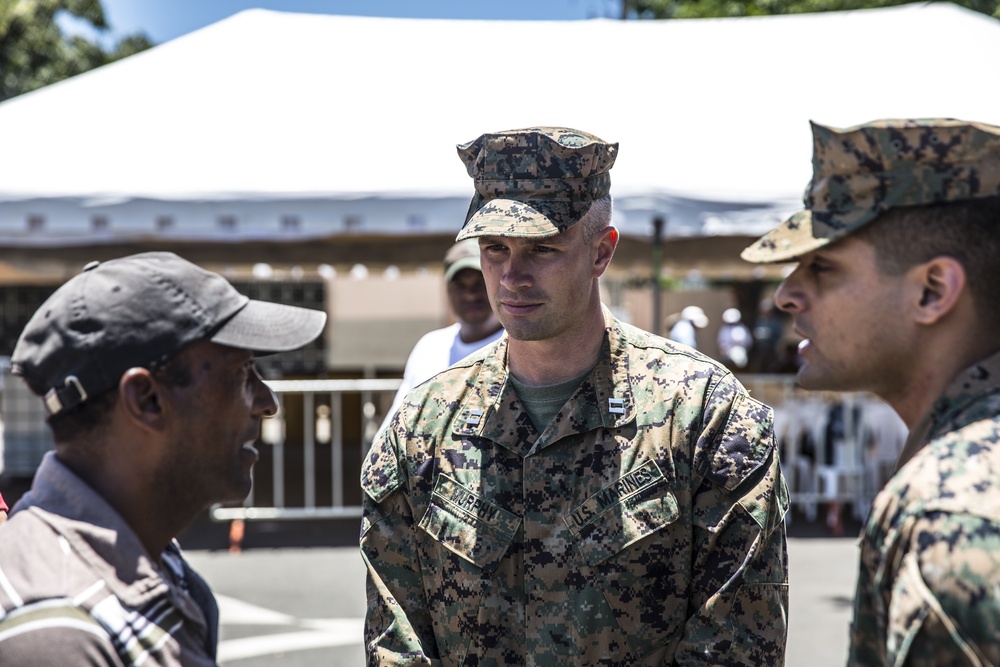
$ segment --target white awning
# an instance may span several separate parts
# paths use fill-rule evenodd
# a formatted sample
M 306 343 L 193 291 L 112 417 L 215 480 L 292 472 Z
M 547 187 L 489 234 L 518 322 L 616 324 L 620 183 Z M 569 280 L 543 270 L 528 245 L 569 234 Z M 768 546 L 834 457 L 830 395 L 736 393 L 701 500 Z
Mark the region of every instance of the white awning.
M 649 236 L 653 216 L 666 217 L 668 236 L 763 233 L 798 206 L 810 175 L 810 120 L 843 127 L 883 117 L 954 117 L 1000 124 L 1000 89 L 994 84 L 1000 55 L 1000 21 L 952 5 L 933 3 L 874 10 L 751 18 L 657 21 L 486 21 L 366 18 L 251 10 L 108 66 L 0 104 L 0 247 L 125 242 L 154 238 L 209 241 L 300 240 L 343 234 L 417 234 L 459 230 L 473 188 L 454 147 L 487 131 L 541 124 L 575 126 L 622 145 L 611 177 L 618 224 L 626 235 Z

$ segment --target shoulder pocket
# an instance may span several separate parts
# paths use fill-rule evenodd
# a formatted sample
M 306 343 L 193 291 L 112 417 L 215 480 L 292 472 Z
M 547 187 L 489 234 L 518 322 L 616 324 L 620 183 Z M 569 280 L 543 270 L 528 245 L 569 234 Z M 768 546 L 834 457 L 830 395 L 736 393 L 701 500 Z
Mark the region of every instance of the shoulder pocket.
M 716 435 L 714 453 L 706 460 L 708 469 L 701 471 L 705 478 L 731 492 L 764 464 L 774 446 L 773 413 L 769 407 L 741 392 L 735 398 L 724 428 Z
M 361 486 L 365 493 L 377 503 L 381 502 L 395 491 L 401 484 L 401 476 L 395 450 L 390 437 L 384 435 L 374 443 L 365 460 L 361 474 Z
M 909 552 L 903 559 L 893 587 L 888 617 L 887 638 L 887 652 L 890 663 L 894 665 L 918 664 L 923 665 L 966 665 L 970 667 L 983 667 L 992 663 L 969 641 L 964 637 L 958 623 L 946 614 L 935 596 L 925 583 L 915 554 Z
M 654 461 L 649 460 L 591 497 L 563 520 L 575 537 L 582 557 L 588 565 L 595 566 L 636 542 L 677 520 L 679 513 L 677 500 L 669 490 L 664 476 Z
M 496 567 L 516 535 L 521 523 L 520 517 L 485 499 L 447 475 L 438 474 L 429 505 L 418 526 L 447 549 L 480 568 L 490 574 Z

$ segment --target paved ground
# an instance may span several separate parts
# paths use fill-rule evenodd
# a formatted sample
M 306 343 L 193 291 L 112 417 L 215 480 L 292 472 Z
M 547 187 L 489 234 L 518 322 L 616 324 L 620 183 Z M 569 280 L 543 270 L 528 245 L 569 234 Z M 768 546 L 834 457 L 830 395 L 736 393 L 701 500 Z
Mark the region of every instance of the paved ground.
M 221 622 L 220 663 L 222 667 L 330 667 L 365 665 L 361 642 L 364 607 L 364 568 L 356 549 L 349 547 L 251 549 L 235 556 L 226 552 L 186 551 L 192 565 L 213 585 L 220 603 Z
M 200 549 L 187 551 L 193 565 L 206 577 L 219 595 L 222 619 L 220 655 L 221 667 L 319 667 L 353 667 L 365 664 L 361 644 L 361 624 L 364 611 L 364 568 L 355 546 L 286 547 L 249 548 L 237 555 L 221 550 Z M 839 667 L 845 664 L 851 604 L 856 573 L 857 553 L 856 538 L 826 538 L 824 529 L 797 524 L 791 526 L 789 544 L 791 599 L 789 615 L 790 635 L 787 662 L 788 667 Z

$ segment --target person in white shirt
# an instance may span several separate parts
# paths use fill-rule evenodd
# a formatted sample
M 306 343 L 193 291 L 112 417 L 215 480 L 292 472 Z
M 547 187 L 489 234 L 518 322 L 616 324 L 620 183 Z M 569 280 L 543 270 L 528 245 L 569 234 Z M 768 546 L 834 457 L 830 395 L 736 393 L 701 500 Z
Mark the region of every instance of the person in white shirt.
M 480 348 L 500 338 L 504 330 L 490 307 L 480 264 L 479 247 L 477 239 L 468 239 L 451 246 L 444 258 L 444 274 L 449 302 L 456 321 L 452 325 L 426 333 L 414 346 L 405 365 L 403 380 L 378 431 L 385 429 L 407 393 L 419 384 Z
M 694 349 L 698 349 L 696 330 L 707 327 L 708 319 L 702 308 L 695 306 L 687 306 L 681 312 L 679 318 L 669 331 L 668 338 L 676 342 L 678 342 Z
M 727 308 L 722 315 L 723 324 L 720 328 L 717 337 L 717 344 L 721 361 L 732 368 L 743 369 L 748 365 L 749 358 L 748 354 L 753 342 L 752 332 L 742 321 L 741 312 L 736 308 Z

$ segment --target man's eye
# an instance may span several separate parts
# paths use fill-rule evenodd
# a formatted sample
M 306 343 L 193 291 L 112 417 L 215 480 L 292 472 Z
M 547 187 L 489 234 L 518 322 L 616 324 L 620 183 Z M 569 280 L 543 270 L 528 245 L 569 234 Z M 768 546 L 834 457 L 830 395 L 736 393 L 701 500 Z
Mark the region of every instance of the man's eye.
M 816 261 L 811 261 L 808 266 L 809 271 L 815 274 L 822 273 L 830 269 L 826 265 Z

